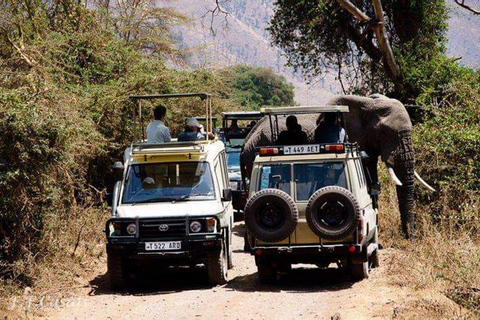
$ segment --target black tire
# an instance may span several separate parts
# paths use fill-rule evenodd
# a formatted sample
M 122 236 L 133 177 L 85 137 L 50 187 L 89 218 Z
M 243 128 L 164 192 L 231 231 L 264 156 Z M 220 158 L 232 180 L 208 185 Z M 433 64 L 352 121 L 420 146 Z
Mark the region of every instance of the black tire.
M 245 224 L 254 237 L 264 242 L 277 242 L 286 239 L 295 229 L 297 225 L 299 215 L 297 206 L 291 197 L 283 191 L 276 189 L 265 189 L 256 193 L 247 203 L 245 210 Z
M 119 256 L 109 254 L 107 257 L 107 265 L 109 285 L 111 290 L 120 290 L 126 287 L 127 281 L 128 273 L 125 259 Z
M 215 285 L 222 285 L 228 283 L 228 247 L 226 249 L 223 241 L 220 250 L 215 251 L 208 254 L 206 263 L 207 267 L 208 277 L 210 282 Z
M 277 277 L 278 271 L 277 269 L 270 265 L 262 265 L 264 266 L 259 266 L 257 267 L 258 271 L 258 278 L 261 283 L 266 284 L 272 284 L 276 282 L 277 281 Z
M 351 267 L 351 276 L 353 280 L 358 281 L 369 278 L 369 264 L 368 262 L 364 262 L 360 264 L 352 264 Z
M 339 240 L 351 234 L 356 229 L 356 220 L 360 215 L 360 210 L 359 205 L 353 194 L 348 190 L 338 186 L 327 186 L 316 191 L 309 199 L 306 209 L 306 219 L 309 226 L 313 232 L 321 238 L 332 240 Z
M 378 253 L 379 249 L 378 242 L 378 226 L 375 231 L 375 234 L 373 238 L 372 243 L 376 243 L 377 245 L 377 249 L 374 251 L 372 253 L 369 258 L 369 261 L 371 268 L 375 268 L 379 267 L 379 260 Z

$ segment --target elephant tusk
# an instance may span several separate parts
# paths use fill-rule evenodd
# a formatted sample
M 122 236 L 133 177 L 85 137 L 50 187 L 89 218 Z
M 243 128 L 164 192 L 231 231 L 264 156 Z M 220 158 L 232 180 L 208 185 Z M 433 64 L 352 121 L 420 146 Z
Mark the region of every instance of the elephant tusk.
M 414 175 L 421 184 L 428 189 L 433 192 L 436 192 L 436 190 L 424 181 L 416 171 L 414 171 Z
M 391 178 L 393 181 L 397 186 L 401 186 L 403 185 L 401 181 L 399 180 L 394 171 L 392 167 L 391 166 L 387 166 L 388 173 L 390 174 Z

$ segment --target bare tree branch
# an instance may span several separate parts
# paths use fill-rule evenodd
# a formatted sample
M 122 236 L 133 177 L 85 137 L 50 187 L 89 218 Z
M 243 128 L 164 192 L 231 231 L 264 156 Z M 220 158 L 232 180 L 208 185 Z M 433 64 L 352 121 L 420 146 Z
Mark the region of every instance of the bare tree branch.
M 375 32 L 378 44 L 378 49 L 381 53 L 385 70 L 390 77 L 394 84 L 396 89 L 399 91 L 403 89 L 403 84 L 400 77 L 400 71 L 393 54 L 386 32 L 384 25 L 384 14 L 382 5 L 380 0 L 372 0 L 375 13 L 375 20 L 373 20 L 348 0 L 337 0 L 338 3 L 358 20 L 364 22 L 372 22 L 371 27 Z M 355 43 L 358 45 L 362 45 L 364 40 L 358 41 L 361 36 L 357 36 Z M 366 46 L 365 47 L 370 49 L 372 55 L 375 51 Z
M 222 14 L 224 15 L 225 25 L 228 29 L 228 19 L 227 19 L 230 14 L 230 13 L 224 10 L 221 6 L 220 0 L 215 0 L 215 7 L 212 9 L 207 9 L 207 11 L 202 17 L 202 26 L 204 18 L 209 15 L 211 16 L 210 21 L 210 27 L 209 27 L 211 35 L 215 36 L 216 34 L 214 26 L 214 20 L 217 15 Z
M 349 12 L 357 19 L 361 21 L 369 21 L 372 19 L 369 17 L 364 13 L 348 0 L 337 0 L 337 1 L 343 8 Z
M 466 4 L 465 5 L 465 0 L 455 0 L 455 3 L 459 5 L 461 7 L 471 12 L 476 15 L 480 15 L 480 10 L 478 9 L 473 8 L 470 6 Z

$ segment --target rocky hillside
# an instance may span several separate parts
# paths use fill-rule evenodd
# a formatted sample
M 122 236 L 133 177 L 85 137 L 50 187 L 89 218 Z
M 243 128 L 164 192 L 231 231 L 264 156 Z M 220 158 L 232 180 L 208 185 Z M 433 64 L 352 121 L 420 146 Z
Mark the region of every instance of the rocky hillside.
M 228 15 L 217 11 L 212 22 L 212 14 L 208 11 L 215 8 L 215 0 L 177 0 L 175 1 L 160 1 L 161 5 L 173 7 L 191 18 L 192 22 L 188 26 L 178 29 L 176 35 L 183 48 L 191 48 L 191 60 L 194 65 L 198 66 L 221 67 L 238 63 L 246 63 L 251 65 L 272 67 L 274 71 L 286 77 L 288 81 L 294 84 L 296 92 L 296 101 L 302 104 L 310 104 L 323 102 L 336 93 L 341 92 L 333 74 L 327 75 L 321 79 L 316 79 L 312 85 L 303 80 L 300 74 L 294 72 L 291 68 L 285 67 L 285 61 L 280 50 L 271 46 L 269 35 L 266 30 L 274 8 L 274 0 L 228 0 L 220 1 L 221 7 Z M 453 0 L 448 0 L 452 7 L 452 16 L 450 23 L 448 51 L 449 55 L 456 57 L 461 57 L 464 64 L 478 67 L 480 59 L 480 18 L 458 8 L 453 4 Z

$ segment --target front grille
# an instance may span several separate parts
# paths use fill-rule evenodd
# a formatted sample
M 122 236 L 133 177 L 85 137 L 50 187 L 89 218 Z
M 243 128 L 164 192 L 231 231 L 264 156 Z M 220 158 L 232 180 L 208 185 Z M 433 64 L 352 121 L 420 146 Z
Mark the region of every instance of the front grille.
M 140 233 L 140 237 L 149 239 L 152 238 L 166 238 L 181 237 L 185 237 L 186 233 L 186 227 L 184 219 L 151 219 L 147 220 L 139 220 Z M 167 230 L 165 230 L 165 226 L 169 226 Z

